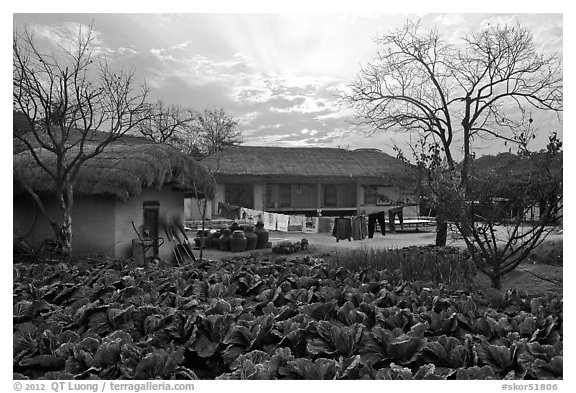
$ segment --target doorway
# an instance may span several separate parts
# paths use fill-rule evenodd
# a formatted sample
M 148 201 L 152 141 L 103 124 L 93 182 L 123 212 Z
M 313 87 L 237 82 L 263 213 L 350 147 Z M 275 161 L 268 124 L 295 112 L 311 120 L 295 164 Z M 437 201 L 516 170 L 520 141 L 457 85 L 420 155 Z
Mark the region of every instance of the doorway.
M 152 243 L 152 247 L 151 248 L 153 257 L 157 257 L 159 253 L 159 232 L 160 228 L 159 217 L 159 209 L 160 205 L 158 201 L 144 201 L 143 207 L 144 209 L 144 228 L 148 230 L 147 237 L 151 239 Z

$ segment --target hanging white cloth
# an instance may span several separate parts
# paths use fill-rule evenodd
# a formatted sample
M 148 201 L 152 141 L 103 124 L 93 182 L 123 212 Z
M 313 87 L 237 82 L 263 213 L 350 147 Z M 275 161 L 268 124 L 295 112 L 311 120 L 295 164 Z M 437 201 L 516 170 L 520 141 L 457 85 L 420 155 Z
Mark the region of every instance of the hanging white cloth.
M 291 217 L 290 215 L 289 226 L 289 231 L 303 231 L 304 225 L 305 227 L 305 216 L 298 216 L 292 215 Z
M 263 211 L 255 210 L 251 210 L 254 221 L 254 223 L 257 223 L 259 221 L 264 221 L 264 213 Z
M 277 227 L 277 231 L 288 232 L 288 229 L 290 216 L 282 214 L 276 214 Z
M 317 233 L 318 231 L 318 217 L 305 217 L 305 224 L 303 230 L 306 233 Z
M 263 214 L 264 224 L 264 228 L 267 230 L 276 230 L 276 216 L 274 213 L 270 213 L 264 212 Z
M 256 224 L 259 218 L 260 214 L 264 213 L 262 212 L 247 208 L 242 208 L 242 212 L 244 216 L 245 213 L 245 219 L 254 225 Z

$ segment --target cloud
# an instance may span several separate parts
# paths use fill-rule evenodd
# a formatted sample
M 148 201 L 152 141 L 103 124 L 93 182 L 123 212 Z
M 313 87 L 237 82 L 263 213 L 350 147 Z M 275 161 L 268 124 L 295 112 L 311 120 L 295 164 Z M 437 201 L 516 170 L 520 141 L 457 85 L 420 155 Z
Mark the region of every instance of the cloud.
M 172 50 L 187 50 L 192 45 L 192 41 L 191 40 L 187 40 L 176 44 L 171 45 L 170 48 Z
M 306 135 L 313 136 L 319 133 L 318 132 L 317 130 L 312 130 L 305 128 L 301 130 L 300 133 Z
M 135 50 L 131 48 L 121 47 L 120 47 L 115 50 L 110 50 L 113 52 L 121 54 L 135 55 L 139 53 Z
M 340 18 L 344 23 L 351 24 L 362 24 L 371 21 L 375 20 L 382 17 L 382 14 L 374 13 L 353 13 L 351 14 L 343 14 Z
M 466 20 L 465 19 L 462 15 L 458 14 L 444 14 L 446 15 L 441 15 L 437 16 L 434 20 L 435 23 L 440 24 L 447 26 L 457 26 L 461 25 L 466 24 Z
M 235 119 L 241 124 L 244 125 L 248 125 L 254 121 L 258 116 L 260 112 L 254 111 L 250 112 L 248 112 L 236 117 Z
M 53 46 L 58 46 L 72 52 L 77 48 L 79 39 L 85 41 L 90 37 L 94 49 L 93 53 L 96 55 L 111 51 L 103 45 L 102 34 L 85 24 L 73 22 L 65 22 L 58 25 L 52 26 L 40 24 L 32 24 L 29 27 L 35 36 L 39 36 L 50 43 Z
M 293 101 L 301 101 L 295 105 L 289 106 L 291 107 L 279 108 L 274 106 L 269 108 L 271 111 L 280 112 L 289 112 L 302 113 L 304 114 L 309 113 L 313 113 L 324 112 L 329 111 L 332 107 L 333 103 L 323 98 L 304 97 L 300 96 L 301 97 L 295 97 Z
M 352 118 L 354 114 L 354 109 L 349 107 L 343 107 L 339 106 L 336 110 L 327 114 L 319 115 L 315 117 L 316 120 L 323 121 L 333 119 L 337 119 Z
M 166 76 L 160 75 L 153 85 L 152 96 L 159 98 L 164 97 L 164 101 L 195 109 L 217 107 L 221 107 L 227 110 L 233 105 L 227 98 L 228 94 L 227 87 L 218 83 L 212 82 L 200 84 L 196 84 L 192 83 L 188 80 L 178 76 Z
M 278 146 L 277 142 L 279 142 L 286 138 L 291 136 L 293 134 L 288 134 L 272 135 L 266 134 L 268 135 L 263 135 L 256 137 L 251 138 L 246 140 L 245 143 L 246 145 L 257 146 Z

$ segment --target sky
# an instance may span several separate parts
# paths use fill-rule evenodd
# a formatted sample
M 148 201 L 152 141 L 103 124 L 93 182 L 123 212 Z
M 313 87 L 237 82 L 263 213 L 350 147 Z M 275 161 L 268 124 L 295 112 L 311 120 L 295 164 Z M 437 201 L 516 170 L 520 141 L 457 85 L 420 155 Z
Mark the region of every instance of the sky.
M 207 108 L 222 108 L 238 121 L 245 145 L 316 146 L 354 148 L 377 148 L 392 154 L 392 145 L 397 144 L 405 149 L 411 135 L 403 133 L 374 133 L 355 125 L 352 109 L 339 99 L 340 93 L 355 78 L 361 67 L 373 59 L 378 49 L 372 38 L 402 26 L 408 20 L 420 20 L 425 29 L 435 27 L 451 42 L 458 43 L 462 37 L 488 24 L 517 21 L 532 28 L 536 47 L 545 52 L 558 52 L 562 57 L 563 37 L 563 14 L 436 13 L 432 14 L 398 13 L 235 13 L 217 12 L 213 13 L 157 13 L 145 14 L 123 13 L 73 13 L 13 14 L 13 24 L 17 30 L 26 26 L 34 30 L 39 44 L 60 43 L 76 37 L 80 28 L 85 32 L 92 25 L 99 57 L 105 57 L 113 67 L 135 68 L 138 81 L 145 82 L 152 90 L 149 98 L 200 110 Z M 562 119 L 551 113 L 533 113 L 534 123 L 539 136 L 531 148 L 542 148 L 550 131 L 556 131 L 562 136 Z M 478 155 L 491 154 L 509 149 L 500 142 L 477 143 Z

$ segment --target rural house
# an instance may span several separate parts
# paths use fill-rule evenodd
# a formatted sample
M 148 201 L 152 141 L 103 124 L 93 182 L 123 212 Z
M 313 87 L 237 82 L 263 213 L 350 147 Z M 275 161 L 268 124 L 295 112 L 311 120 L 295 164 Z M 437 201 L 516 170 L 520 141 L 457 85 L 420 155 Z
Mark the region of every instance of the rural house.
M 152 253 L 166 260 L 172 260 L 174 243 L 168 242 L 164 227 L 183 220 L 185 192 L 197 192 L 210 197 L 214 191 L 214 180 L 201 164 L 174 148 L 167 145 L 133 142 L 126 143 L 118 142 L 109 146 L 99 155 L 86 161 L 80 170 L 74 189 L 74 202 L 72 218 L 73 233 L 72 244 L 74 255 L 98 254 L 119 258 L 132 256 L 132 240 L 138 238 L 135 227 L 143 237 L 146 229 L 150 239 L 154 239 Z M 21 188 L 20 182 L 24 182 L 41 197 L 46 209 L 57 218 L 57 207 L 53 192 L 53 183 L 46 172 L 38 166 L 28 150 L 14 155 L 14 170 L 13 231 L 15 237 L 23 238 L 36 249 L 46 240 L 55 236 L 47 220 L 42 216 L 30 195 Z M 55 155 L 39 149 L 35 150 L 46 165 L 54 165 Z M 164 245 L 158 238 L 163 238 Z
M 333 216 L 356 215 L 364 212 L 368 214 L 393 208 L 404 203 L 404 215 L 418 215 L 413 194 L 415 176 L 412 168 L 403 162 L 376 149 L 302 148 L 235 146 L 206 158 L 202 162 L 213 174 L 217 183 L 216 190 L 210 213 L 216 214 L 219 202 L 262 211 L 289 214 Z

